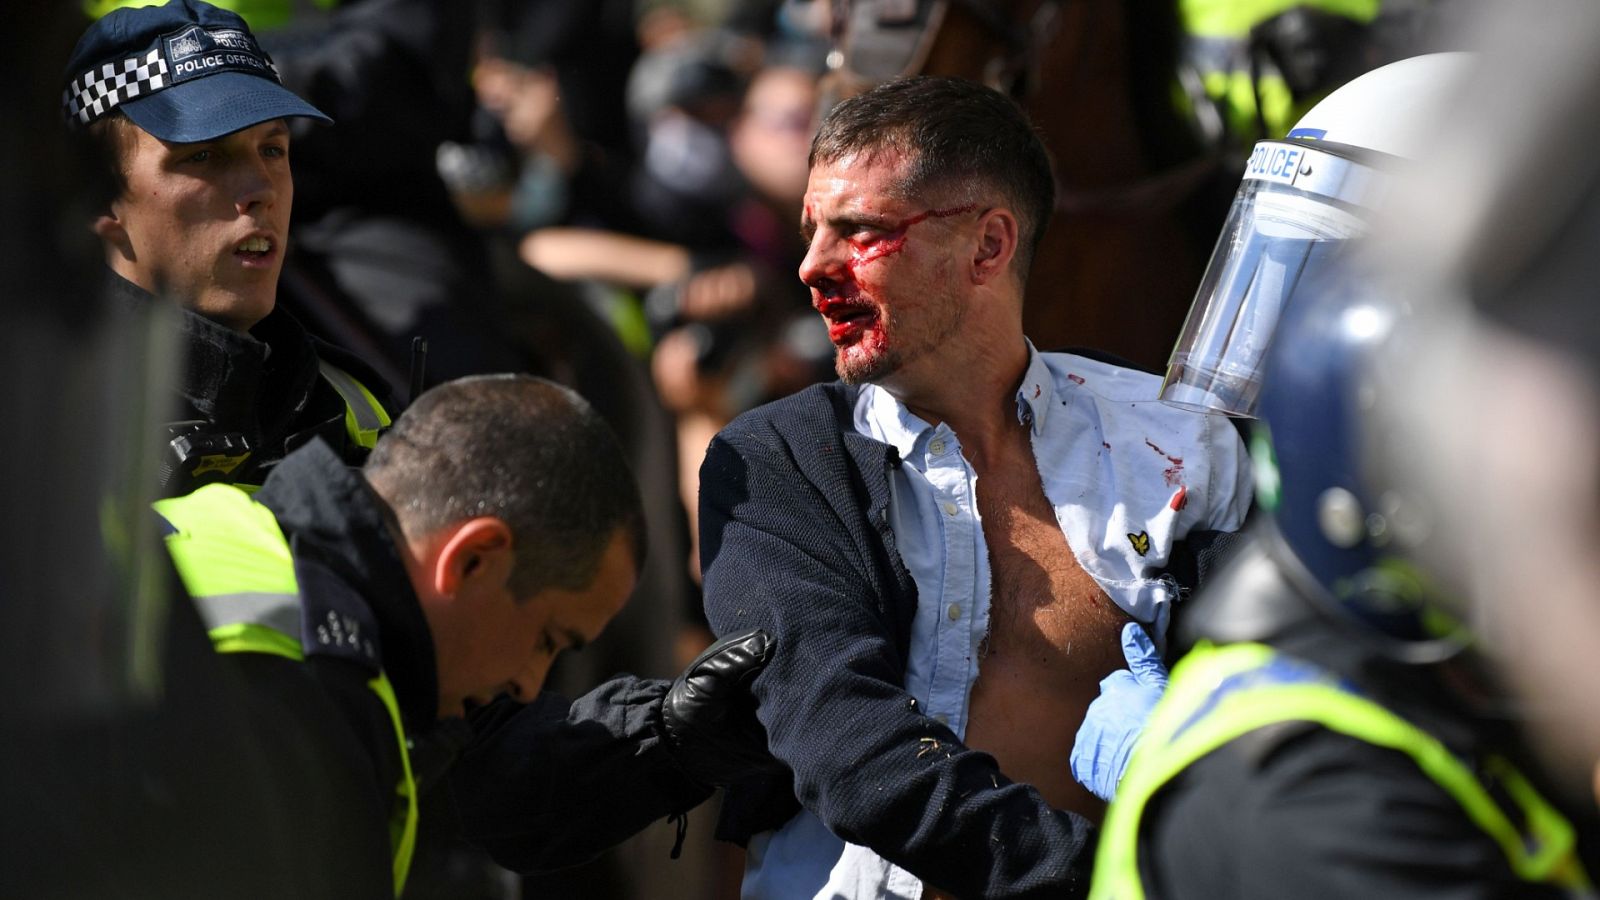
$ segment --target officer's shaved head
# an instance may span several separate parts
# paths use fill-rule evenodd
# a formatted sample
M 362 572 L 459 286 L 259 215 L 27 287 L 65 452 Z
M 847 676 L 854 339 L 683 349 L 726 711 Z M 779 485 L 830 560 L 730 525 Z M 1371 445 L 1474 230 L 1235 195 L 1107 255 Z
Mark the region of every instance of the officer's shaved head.
M 578 394 L 553 382 L 525 375 L 487 375 L 457 379 L 424 392 L 379 440 L 364 469 L 366 477 L 395 513 L 407 538 L 415 538 L 470 518 L 489 515 L 509 524 L 518 551 L 511 586 L 521 598 L 550 587 L 578 591 L 593 582 L 601 557 L 620 528 L 629 536 L 636 564 L 644 557 L 645 545 L 642 505 L 638 486 L 615 433 Z

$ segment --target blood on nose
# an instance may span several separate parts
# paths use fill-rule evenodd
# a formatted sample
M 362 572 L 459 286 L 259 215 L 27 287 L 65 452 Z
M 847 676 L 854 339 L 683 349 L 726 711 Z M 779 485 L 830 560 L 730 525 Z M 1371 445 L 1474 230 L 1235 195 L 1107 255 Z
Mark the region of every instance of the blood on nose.
M 798 274 L 802 283 L 818 291 L 825 292 L 836 290 L 838 286 L 853 276 L 853 269 L 847 262 L 827 253 L 821 239 L 814 239 L 811 246 L 801 264 Z

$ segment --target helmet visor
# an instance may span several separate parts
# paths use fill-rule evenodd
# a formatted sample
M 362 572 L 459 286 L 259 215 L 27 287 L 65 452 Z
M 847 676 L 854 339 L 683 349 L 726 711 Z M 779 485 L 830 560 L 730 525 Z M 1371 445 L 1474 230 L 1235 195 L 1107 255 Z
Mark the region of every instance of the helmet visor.
M 1169 403 L 1203 412 L 1253 417 L 1260 386 L 1261 369 L 1281 312 L 1299 288 L 1323 278 L 1368 225 L 1363 210 L 1373 183 L 1372 169 L 1336 155 L 1288 142 L 1258 143 L 1170 362 L 1160 398 Z

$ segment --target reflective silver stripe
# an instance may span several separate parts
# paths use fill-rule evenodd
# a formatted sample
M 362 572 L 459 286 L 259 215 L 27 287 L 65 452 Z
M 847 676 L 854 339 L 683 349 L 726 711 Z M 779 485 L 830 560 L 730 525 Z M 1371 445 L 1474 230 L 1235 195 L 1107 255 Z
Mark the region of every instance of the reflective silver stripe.
M 325 361 L 319 361 L 319 368 L 322 375 L 339 394 L 354 415 L 358 428 L 364 431 L 376 431 L 384 426 L 373 407 L 372 402 L 367 399 L 357 381 L 347 373 Z
M 251 624 L 264 626 L 298 639 L 302 632 L 300 602 L 298 594 L 247 592 L 243 593 L 213 595 L 194 598 L 194 602 L 209 630 L 228 625 Z

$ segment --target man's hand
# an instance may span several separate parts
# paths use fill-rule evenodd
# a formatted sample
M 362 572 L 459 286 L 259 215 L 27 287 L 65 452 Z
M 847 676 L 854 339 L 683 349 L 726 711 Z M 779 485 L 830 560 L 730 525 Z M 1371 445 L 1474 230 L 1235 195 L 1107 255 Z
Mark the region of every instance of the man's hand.
M 1071 770 L 1076 779 L 1102 800 L 1111 801 L 1150 713 L 1165 691 L 1168 673 L 1153 642 L 1138 623 L 1127 623 L 1120 636 L 1128 669 L 1117 670 L 1101 681 L 1101 694 L 1090 706 L 1076 737 L 1070 760 Z
M 699 655 L 674 681 L 662 701 L 662 719 L 665 743 L 680 767 L 693 778 L 707 785 L 725 785 L 757 774 L 782 772 L 782 766 L 768 752 L 765 732 L 755 715 L 756 703 L 748 687 L 772 657 L 772 642 L 767 632 L 757 629 L 719 639 Z

